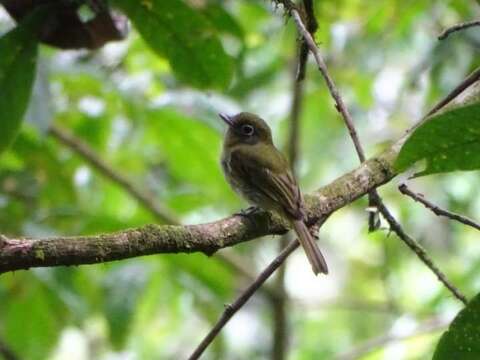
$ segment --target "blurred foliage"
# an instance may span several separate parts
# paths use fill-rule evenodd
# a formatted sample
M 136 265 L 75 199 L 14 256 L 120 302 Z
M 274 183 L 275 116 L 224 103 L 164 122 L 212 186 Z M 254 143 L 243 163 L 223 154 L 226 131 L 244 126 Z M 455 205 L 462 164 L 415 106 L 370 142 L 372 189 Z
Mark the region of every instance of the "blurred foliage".
M 0 233 L 17 236 L 77 235 L 113 231 L 152 222 L 155 218 L 115 183 L 89 167 L 83 159 L 51 137 L 38 113 L 46 114 L 42 107 L 52 108 L 50 122 L 66 128 L 88 144 L 109 164 L 155 195 L 155 200 L 172 209 L 184 223 L 200 223 L 220 218 L 245 206 L 226 186 L 218 165 L 223 127 L 216 114 L 220 112 L 252 111 L 261 115 L 271 124 L 278 147 L 287 143 L 297 37 L 294 26 L 270 2 L 228 0 L 142 1 L 118 0 L 114 2 L 130 16 L 134 27 L 126 41 L 110 44 L 97 51 L 59 51 L 42 45 L 38 64 L 45 64 L 45 75 L 49 91 L 33 91 L 29 117 L 11 147 L 0 156 Z M 216 257 L 195 254 L 153 256 L 100 265 L 22 271 L 0 276 L 0 338 L 24 359 L 153 359 L 186 358 L 232 298 L 247 284 L 245 279 Z M 367 353 L 356 347 L 373 338 L 414 334 L 418 326 L 433 319 L 449 321 L 461 307 L 408 249 L 384 229 L 368 235 L 364 198 L 334 214 L 322 230 L 321 241 L 332 270 L 328 277 L 314 278 L 301 252 L 290 257 L 286 275 L 286 289 L 291 298 L 288 311 L 290 327 L 290 359 L 332 359 L 351 349 L 362 359 L 424 359 L 432 356 L 440 331 L 380 344 Z M 475 27 L 438 42 L 435 38 L 446 26 L 480 16 L 480 7 L 473 1 L 388 0 L 383 2 L 345 1 L 314 1 L 320 27 L 316 37 L 332 74 L 349 107 L 369 157 L 400 136 L 479 64 L 480 32 Z M 301 117 L 299 179 L 305 192 L 311 191 L 359 165 L 351 142 L 313 61 L 309 62 Z M 397 193 L 395 180 L 380 190 L 386 202 L 411 235 L 418 239 L 456 286 L 470 298 L 479 291 L 480 245 L 476 231 L 439 218 Z M 261 359 L 270 357 L 272 313 L 267 299 L 259 292 L 223 331 L 204 357 L 214 359 Z M 480 219 L 479 177 L 477 171 L 417 178 L 409 185 L 443 207 Z M 229 249 L 243 259 L 245 267 L 257 274 L 277 253 L 277 240 L 268 237 Z M 12 117 L 20 102 L 27 103 L 25 77 L 32 65 L 16 61 L 8 75 L 19 73 L 23 77 L 6 87 L 0 78 L 2 109 L 10 108 Z M 6 33 L 14 25 L 4 11 L 0 17 L 0 33 Z M 0 63 L 8 60 L 10 52 L 0 39 Z M 10 139 L 3 121 L 0 136 L 3 145 Z

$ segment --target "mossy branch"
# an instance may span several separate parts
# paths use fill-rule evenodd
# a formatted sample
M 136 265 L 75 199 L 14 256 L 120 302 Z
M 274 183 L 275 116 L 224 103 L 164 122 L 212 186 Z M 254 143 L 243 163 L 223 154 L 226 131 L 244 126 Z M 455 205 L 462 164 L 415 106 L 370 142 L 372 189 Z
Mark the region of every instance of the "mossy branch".
M 266 212 L 261 212 L 247 217 L 235 215 L 215 222 L 197 225 L 148 225 L 113 233 L 88 236 L 78 236 L 39 238 L 11 238 L 3 236 L 0 241 L 0 273 L 34 267 L 91 264 L 161 253 L 182 253 L 201 252 L 210 255 L 223 248 L 270 234 L 282 234 L 288 230 L 287 224 L 278 217 Z M 395 175 L 392 166 L 396 153 L 395 147 L 368 161 L 356 169 L 306 197 L 308 208 L 308 223 L 313 224 L 323 215 L 328 214 L 350 203 L 370 190 L 387 182 Z

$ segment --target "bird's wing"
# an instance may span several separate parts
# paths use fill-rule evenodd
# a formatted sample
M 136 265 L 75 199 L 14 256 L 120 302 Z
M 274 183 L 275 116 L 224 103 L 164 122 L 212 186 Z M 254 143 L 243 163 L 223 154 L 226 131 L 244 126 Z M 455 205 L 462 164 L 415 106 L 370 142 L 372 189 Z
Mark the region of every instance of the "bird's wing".
M 241 177 L 248 182 L 251 188 L 256 190 L 282 208 L 285 213 L 294 219 L 302 219 L 304 215 L 303 212 L 303 199 L 299 188 L 290 170 L 287 162 L 281 153 L 277 150 L 274 152 L 268 150 L 268 156 L 258 156 L 258 153 L 266 154 L 260 147 L 257 151 L 245 151 L 241 149 L 231 152 L 231 161 L 233 166 Z

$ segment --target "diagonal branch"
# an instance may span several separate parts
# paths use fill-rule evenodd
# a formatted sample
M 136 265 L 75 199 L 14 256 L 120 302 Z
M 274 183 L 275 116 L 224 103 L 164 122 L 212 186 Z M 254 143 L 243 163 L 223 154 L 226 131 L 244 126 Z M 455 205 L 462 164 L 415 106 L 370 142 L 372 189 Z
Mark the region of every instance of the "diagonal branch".
M 331 95 L 335 102 L 335 106 L 337 110 L 341 115 L 348 130 L 360 162 L 364 162 L 366 158 L 365 154 L 354 125 L 353 119 L 340 93 L 328 71 L 326 64 L 324 61 L 319 49 L 316 44 L 309 29 L 305 26 L 299 13 L 295 8 L 290 12 L 294 19 L 298 30 L 304 40 L 303 44 L 306 44 L 313 55 L 318 66 L 318 68 L 324 79 Z M 369 213 L 369 230 L 373 231 L 377 228 L 376 213 Z M 382 201 L 374 189 L 369 195 L 369 206 L 373 208 L 376 204 L 374 200 Z
M 424 198 L 422 194 L 418 194 L 409 189 L 406 184 L 401 184 L 399 187 L 399 191 L 403 194 L 413 199 L 413 200 L 422 204 L 427 208 L 431 210 L 432 212 L 438 216 L 443 216 L 453 220 L 455 220 L 464 224 L 472 227 L 480 231 L 480 224 L 466 217 L 456 213 L 443 209 Z
M 379 203 L 378 206 L 380 211 L 385 219 L 389 224 L 391 230 L 397 234 L 397 235 L 420 259 L 437 277 L 440 282 L 459 300 L 466 305 L 468 302 L 467 298 L 450 282 L 447 277 L 437 266 L 419 243 L 404 231 L 400 224 L 398 222 L 388 210 L 383 203 Z
M 227 304 L 223 313 L 215 325 L 190 356 L 188 359 L 193 360 L 198 359 L 219 333 L 226 324 L 235 314 L 251 297 L 264 282 L 282 265 L 285 260 L 294 250 L 298 248 L 299 244 L 298 240 L 296 239 L 290 243 L 280 254 L 258 277 L 232 304 Z
M 244 290 L 234 303 L 226 305 L 225 309 L 221 316 L 215 325 L 194 351 L 188 360 L 194 360 L 199 358 L 225 325 L 233 316 L 253 295 L 262 285 L 283 263 L 290 254 L 300 246 L 297 238 L 288 244 L 282 251 L 268 266 L 265 270 L 261 272 L 257 278 L 248 288 Z M 326 220 L 328 216 L 324 216 L 316 225 L 312 226 L 316 232 Z
M 291 14 L 295 21 L 298 30 L 304 39 L 314 57 L 320 71 L 325 80 L 329 91 L 336 104 L 336 108 L 342 116 L 351 138 L 354 144 L 355 149 L 359 158 L 360 162 L 364 162 L 366 158 L 364 152 L 354 125 L 353 120 L 333 80 L 330 75 L 320 52 L 312 36 L 305 26 L 297 9 L 292 9 Z
M 374 194 L 373 197 L 378 197 L 377 202 L 378 209 L 389 223 L 390 227 L 407 246 L 414 251 L 421 260 L 454 295 L 457 298 L 465 304 L 467 301 L 466 297 L 458 291 L 454 285 L 450 283 L 443 272 L 436 266 L 422 247 L 412 238 L 406 233 L 387 208 L 378 196 L 378 194 Z M 470 74 L 458 85 L 432 108 L 420 121 L 407 131 L 407 134 L 404 139 L 416 128 L 425 122 L 430 120 L 430 116 L 434 114 L 447 106 L 454 107 L 475 97 L 480 93 L 480 86 L 472 86 L 480 80 L 480 67 Z M 460 94 L 465 95 L 460 101 L 459 99 Z M 470 88 L 470 92 L 466 93 L 467 88 Z

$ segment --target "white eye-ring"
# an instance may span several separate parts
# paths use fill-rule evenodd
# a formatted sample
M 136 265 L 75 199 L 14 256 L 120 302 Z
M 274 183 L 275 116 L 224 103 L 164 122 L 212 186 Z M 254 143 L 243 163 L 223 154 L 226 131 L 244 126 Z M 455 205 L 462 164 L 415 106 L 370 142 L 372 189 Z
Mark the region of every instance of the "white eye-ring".
M 254 131 L 254 127 L 250 125 L 246 124 L 247 125 L 243 125 L 241 129 L 243 134 L 249 136 L 253 135 Z

